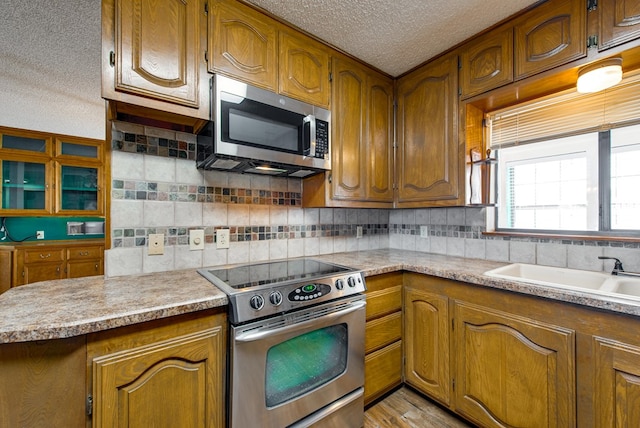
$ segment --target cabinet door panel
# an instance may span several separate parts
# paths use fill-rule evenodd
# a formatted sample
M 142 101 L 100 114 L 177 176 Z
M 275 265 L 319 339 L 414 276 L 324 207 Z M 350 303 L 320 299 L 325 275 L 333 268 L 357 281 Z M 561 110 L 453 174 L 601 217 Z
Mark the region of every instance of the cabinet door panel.
M 513 28 L 510 27 L 497 33 L 489 33 L 478 40 L 473 42 L 461 52 L 461 92 L 463 99 L 498 87 L 513 81 Z
M 515 59 L 516 79 L 521 79 L 532 75 L 586 56 L 587 51 L 586 38 L 586 8 L 583 0 L 566 0 L 561 2 L 557 1 L 544 3 L 518 19 L 515 25 L 515 40 L 516 52 Z
M 368 114 L 366 122 L 367 148 L 367 163 L 366 168 L 367 188 L 366 199 L 370 201 L 393 202 L 393 137 L 394 125 L 393 121 L 394 103 L 393 85 L 390 80 L 371 75 L 368 87 Z
M 365 374 L 364 397 L 366 404 L 398 385 L 402 382 L 402 341 L 398 341 L 390 345 L 375 352 L 366 355 L 365 360 Z
M 457 57 L 451 56 L 427 66 L 399 82 L 398 91 L 398 155 L 397 159 L 398 189 L 398 202 L 427 202 L 449 200 L 457 200 L 459 193 L 459 172 L 461 155 L 458 142 L 458 126 L 457 122 L 458 98 L 457 88 L 458 76 Z
M 198 97 L 198 73 L 199 31 L 198 1 L 192 0 L 164 0 L 160 1 L 144 0 L 116 0 L 116 26 L 120 31 L 116 38 L 116 90 L 127 92 L 197 108 L 199 104 Z
M 104 263 L 102 259 L 94 259 L 96 260 L 78 261 L 69 261 L 67 264 L 67 278 L 76 278 L 89 276 L 102 275 L 104 274 Z
M 449 404 L 450 400 L 449 329 L 448 301 L 447 297 L 419 290 L 407 288 L 405 294 L 405 381 L 423 392 L 445 404 Z
M 457 356 L 456 381 L 456 408 L 462 413 L 484 426 L 554 427 L 559 426 L 575 426 L 575 334 L 569 330 L 459 302 L 455 302 L 455 327 Z
M 375 320 L 366 322 L 365 341 L 365 352 L 368 353 L 390 344 L 400 339 L 402 334 L 402 316 L 401 311 Z
M 209 50 L 212 54 L 213 71 L 219 71 L 253 84 L 273 91 L 277 91 L 277 52 L 276 48 L 277 40 L 277 27 L 276 22 L 257 12 L 236 2 L 217 1 L 210 16 L 211 36 L 209 40 Z
M 328 109 L 330 95 L 329 72 L 330 55 L 328 50 L 319 43 L 300 35 L 293 35 L 281 30 L 279 40 L 279 93 Z
M 380 290 L 372 291 L 367 292 L 366 319 L 369 320 L 401 310 L 402 306 L 402 285 L 399 285 Z
M 363 146 L 365 143 L 364 128 L 366 100 L 366 76 L 349 62 L 334 59 L 334 67 L 332 124 L 333 128 L 332 133 L 332 183 L 333 197 L 337 199 L 343 199 L 364 200 L 366 192 L 364 178 L 366 171 L 363 158 L 366 154 Z
M 593 342 L 595 367 L 594 400 L 593 404 L 596 422 L 595 427 L 640 427 L 640 348 L 622 343 L 594 336 Z
M 221 328 L 219 327 L 192 334 L 93 359 L 94 427 L 135 426 L 188 426 L 215 427 L 220 421 L 218 405 L 222 405 L 217 399 L 216 393 L 223 379 L 218 366 L 218 357 L 222 351 Z
M 599 16 L 599 38 L 598 49 L 601 51 L 640 37 L 640 1 L 636 0 L 600 0 L 597 9 Z
M 26 284 L 43 281 L 59 279 L 66 277 L 62 263 L 37 263 L 35 264 L 23 265 L 22 276 L 22 281 L 18 277 L 19 284 Z

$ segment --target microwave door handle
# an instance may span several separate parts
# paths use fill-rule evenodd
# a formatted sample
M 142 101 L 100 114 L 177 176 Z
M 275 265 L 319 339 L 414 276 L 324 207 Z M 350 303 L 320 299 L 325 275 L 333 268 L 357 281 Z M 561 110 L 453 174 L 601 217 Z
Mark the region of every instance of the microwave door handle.
M 311 157 L 315 157 L 316 153 L 316 121 L 314 115 L 309 115 L 303 118 L 303 155 Z M 309 133 L 307 136 L 305 124 L 309 122 Z

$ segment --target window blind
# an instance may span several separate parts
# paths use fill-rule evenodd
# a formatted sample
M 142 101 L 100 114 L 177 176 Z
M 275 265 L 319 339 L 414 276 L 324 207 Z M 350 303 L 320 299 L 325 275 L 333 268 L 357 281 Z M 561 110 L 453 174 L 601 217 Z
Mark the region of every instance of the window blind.
M 575 89 L 527 103 L 496 111 L 488 114 L 490 146 L 493 149 L 515 145 L 524 144 L 588 132 L 599 131 L 640 122 L 640 71 L 625 77 L 622 82 L 611 88 L 597 93 L 585 94 L 576 93 Z

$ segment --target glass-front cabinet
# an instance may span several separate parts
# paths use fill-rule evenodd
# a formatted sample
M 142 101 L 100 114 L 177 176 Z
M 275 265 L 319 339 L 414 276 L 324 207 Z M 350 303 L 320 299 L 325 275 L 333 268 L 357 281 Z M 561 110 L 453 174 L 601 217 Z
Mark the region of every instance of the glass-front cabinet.
M 72 137 L 66 137 L 37 132 L 0 127 L 0 171 L 2 178 L 0 190 L 1 201 L 0 216 L 41 215 L 59 214 L 64 215 L 104 215 L 103 141 Z

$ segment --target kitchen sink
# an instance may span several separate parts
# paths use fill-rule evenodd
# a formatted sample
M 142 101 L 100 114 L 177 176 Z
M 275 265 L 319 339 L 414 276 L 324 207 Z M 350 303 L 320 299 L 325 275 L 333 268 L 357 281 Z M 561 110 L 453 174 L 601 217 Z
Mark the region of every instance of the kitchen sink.
M 628 296 L 632 296 L 640 298 L 640 278 L 626 278 L 623 276 L 617 276 L 617 278 L 613 278 L 607 283 L 599 290 L 615 294 L 622 294 Z
M 565 268 L 537 265 L 515 263 L 485 272 L 484 274 L 488 276 L 538 284 L 544 285 L 596 290 L 600 288 L 612 275 L 602 272 L 598 272 Z
M 636 299 L 640 299 L 640 277 L 626 277 L 622 275 L 612 275 L 608 273 L 529 264 L 515 263 L 485 272 L 484 274 L 491 277 L 499 278 L 554 287 L 573 289 L 579 289 L 599 294 Z

